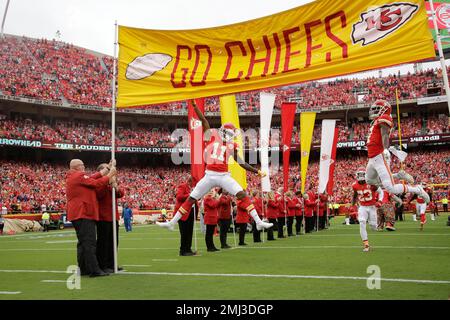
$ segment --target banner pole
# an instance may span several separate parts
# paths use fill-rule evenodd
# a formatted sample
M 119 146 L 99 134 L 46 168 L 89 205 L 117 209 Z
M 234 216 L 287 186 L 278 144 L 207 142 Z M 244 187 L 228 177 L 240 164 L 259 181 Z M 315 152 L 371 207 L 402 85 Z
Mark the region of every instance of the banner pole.
M 402 140 L 401 131 L 400 114 L 400 110 L 398 93 L 398 89 L 396 87 L 395 91 L 397 108 L 397 116 L 398 128 L 399 146 L 400 150 L 402 150 Z M 404 167 L 404 163 L 402 162 L 401 162 L 401 168 L 403 171 Z
M 194 213 L 194 221 L 193 225 L 194 239 L 194 248 L 196 253 L 198 253 L 197 241 L 196 224 L 197 216 L 197 212 L 196 207 L 197 203 L 194 203 L 193 207 Z
M 450 126 L 450 88 L 447 71 L 445 63 L 445 57 L 443 51 L 440 32 L 438 27 L 436 15 L 433 0 L 429 0 L 433 21 L 434 28 L 436 35 L 436 43 L 438 48 L 439 58 L 441 64 L 443 80 L 444 80 L 445 89 L 447 98 L 447 102 L 449 114 L 448 118 L 449 124 Z
M 267 202 L 265 205 L 264 201 L 265 202 L 264 196 L 264 192 L 262 191 L 261 192 L 262 209 L 263 211 L 262 213 L 263 219 L 264 219 L 268 218 L 266 217 L 267 213 Z M 262 230 L 262 240 L 263 244 L 265 242 L 264 237 L 264 227 Z
M 118 30 L 117 19 L 115 22 L 114 48 L 113 70 L 112 89 L 112 101 L 111 114 L 112 118 L 111 123 L 112 126 L 111 131 L 111 159 L 115 161 L 115 137 L 116 121 L 115 117 L 116 107 L 116 76 L 117 54 L 117 38 Z M 112 211 L 113 233 L 113 249 L 114 269 L 114 273 L 118 273 L 118 264 L 117 241 L 118 236 L 117 233 L 116 208 L 116 191 L 114 187 L 112 189 Z
M 237 247 L 236 236 L 236 227 L 234 218 L 233 214 L 233 210 L 231 210 L 231 216 L 233 227 L 233 231 L 234 245 L 235 249 Z
M 3 39 L 4 33 L 4 27 L 5 23 L 8 10 L 9 6 L 10 0 L 7 0 L 7 1 L 3 17 L 1 27 L 0 35 L 0 39 Z

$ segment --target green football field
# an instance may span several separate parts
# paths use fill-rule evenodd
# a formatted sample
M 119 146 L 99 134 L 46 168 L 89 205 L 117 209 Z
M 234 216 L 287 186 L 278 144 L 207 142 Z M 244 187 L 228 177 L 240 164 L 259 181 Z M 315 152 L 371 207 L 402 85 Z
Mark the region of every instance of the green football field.
M 200 255 L 195 257 L 178 257 L 179 234 L 151 226 L 135 226 L 131 233 L 125 233 L 122 227 L 120 231 L 119 264 L 126 269 L 120 274 L 98 278 L 81 277 L 79 289 L 68 289 L 67 280 L 71 275 L 66 273 L 67 267 L 76 263 L 76 239 L 73 229 L 46 233 L 32 233 L 0 237 L 0 299 L 213 299 L 427 299 L 450 299 L 450 227 L 446 227 L 447 215 L 441 215 L 435 222 L 429 219 L 424 231 L 420 233 L 418 222 L 413 222 L 411 216 L 407 214 L 406 221 L 397 223 L 397 232 L 369 232 L 369 239 L 374 251 L 367 253 L 362 252 L 358 225 L 344 226 L 342 217 L 335 219 L 329 230 L 263 243 L 253 243 L 251 234 L 246 235 L 248 246 L 235 248 L 213 253 L 206 252 L 203 235 L 197 230 L 198 244 Z M 367 269 L 380 271 L 381 282 L 376 280 L 373 272 Z M 233 234 L 229 233 L 229 244 L 233 245 Z M 215 237 L 214 241 L 219 247 L 219 238 Z

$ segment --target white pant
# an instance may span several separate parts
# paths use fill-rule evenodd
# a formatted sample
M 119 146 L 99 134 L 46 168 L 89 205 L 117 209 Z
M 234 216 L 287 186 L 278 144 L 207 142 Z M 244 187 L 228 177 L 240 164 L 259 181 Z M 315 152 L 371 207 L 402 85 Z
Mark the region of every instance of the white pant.
M 365 222 L 369 221 L 369 224 L 372 225 L 372 224 L 377 225 L 377 208 L 374 206 L 359 206 L 358 211 L 358 220 L 359 222 L 363 221 Z
M 419 215 L 425 214 L 426 210 L 426 204 L 424 203 L 416 203 L 416 214 Z
M 399 194 L 408 192 L 414 192 L 411 187 L 407 190 L 406 186 L 402 184 L 395 184 L 389 165 L 385 160 L 382 154 L 380 154 L 372 158 L 369 158 L 368 165 L 367 163 L 365 178 L 367 183 L 371 185 L 377 185 L 381 183 L 384 188 L 387 192 L 395 194 Z
M 366 224 L 369 220 L 369 224 L 372 230 L 377 230 L 377 210 L 375 206 L 359 206 L 358 211 L 358 218 L 361 238 L 363 241 L 368 240 L 367 230 L 366 229 Z
M 232 175 L 228 172 L 216 172 L 207 170 L 204 177 L 199 181 L 189 196 L 195 199 L 199 200 L 213 188 L 216 187 L 220 187 L 229 193 L 234 196 L 244 189 L 230 176 Z

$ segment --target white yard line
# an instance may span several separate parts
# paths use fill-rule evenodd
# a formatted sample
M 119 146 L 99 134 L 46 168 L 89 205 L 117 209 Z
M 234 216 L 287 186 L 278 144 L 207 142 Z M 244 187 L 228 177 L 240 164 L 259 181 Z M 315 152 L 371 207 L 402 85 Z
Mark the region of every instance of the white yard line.
M 49 283 L 67 283 L 67 281 L 65 280 L 43 280 L 40 282 Z
M 192 277 L 190 276 L 207 277 L 231 277 L 236 278 L 241 277 L 246 278 L 250 277 L 259 278 L 275 278 L 298 279 L 323 279 L 330 280 L 328 279 L 347 280 L 366 280 L 370 279 L 373 280 L 373 278 L 364 277 L 346 276 L 311 275 L 298 275 L 268 274 L 242 274 L 238 273 L 234 274 L 220 273 L 188 273 L 166 272 L 130 272 L 121 272 L 118 274 L 127 275 L 156 275 L 179 276 L 185 276 Z M 381 281 L 390 282 L 420 283 L 425 284 L 450 284 L 450 280 L 435 280 L 413 279 L 389 278 L 380 278 Z M 65 271 L 49 270 L 0 270 L 0 272 L 19 273 L 66 273 Z
M 125 264 L 121 266 L 128 267 L 151 267 L 151 265 L 131 265 Z
M 51 244 L 67 243 L 76 243 L 79 241 L 77 240 L 61 240 L 57 241 L 47 241 L 44 243 Z
M 152 259 L 152 261 L 157 262 L 176 262 L 179 260 L 177 259 Z
M 331 246 L 333 245 L 327 246 L 310 246 L 305 246 L 275 246 L 255 247 L 251 246 L 241 247 L 236 247 L 236 249 L 337 249 L 356 248 L 360 248 L 363 246 Z M 437 247 L 417 246 L 370 246 L 374 249 L 426 249 L 449 250 L 450 247 Z
M 19 291 L 0 291 L 0 295 L 13 295 L 20 294 L 23 292 Z
M 244 277 L 267 278 L 307 279 L 331 279 L 354 280 L 368 280 L 368 277 L 335 276 L 311 275 L 287 275 L 265 274 L 224 274 L 216 273 L 218 274 L 210 273 L 182 273 L 160 272 L 123 272 L 122 274 L 129 275 L 157 275 L 180 276 L 188 276 L 211 277 Z M 405 282 L 416 283 L 439 284 L 450 284 L 450 281 L 446 280 L 425 280 L 407 279 L 385 278 L 380 278 L 381 281 L 392 282 Z M 369 279 L 373 280 L 372 278 Z
M 300 246 L 258 246 L 236 247 L 236 249 L 350 249 L 361 248 L 361 246 L 338 246 L 328 245 L 319 246 L 304 245 Z M 1 249 L 2 252 L 17 252 L 50 251 L 72 251 L 76 249 L 72 248 L 15 248 L 13 249 L 9 248 Z M 373 246 L 374 249 L 420 249 L 449 250 L 450 247 L 438 246 L 384 246 Z M 119 247 L 119 250 L 166 250 L 170 251 L 174 250 L 178 250 L 178 248 L 170 247 L 163 248 L 159 247 L 142 247 L 132 248 L 134 247 L 127 248 Z M 176 259 L 153 259 L 153 261 L 179 261 Z

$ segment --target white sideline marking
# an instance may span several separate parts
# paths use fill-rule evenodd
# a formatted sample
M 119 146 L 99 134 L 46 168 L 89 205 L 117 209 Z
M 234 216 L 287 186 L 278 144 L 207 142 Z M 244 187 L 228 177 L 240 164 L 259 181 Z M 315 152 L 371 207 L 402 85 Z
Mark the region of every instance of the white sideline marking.
M 9 292 L 11 291 L 0 291 L 0 294 L 9 295 L 21 294 L 21 292 L 19 291 L 11 292 L 13 291 Z
M 67 274 L 67 272 L 65 271 L 46 270 L 10 270 L 0 269 L 0 272 L 11 273 L 54 273 L 63 274 Z
M 353 248 L 361 248 L 361 246 L 297 246 L 290 246 L 286 247 L 278 246 L 280 247 L 275 246 L 259 247 L 248 246 L 246 247 L 236 247 L 236 249 L 319 249 L 317 248 L 324 249 L 330 249 Z M 377 249 L 377 248 L 384 249 L 437 249 L 446 250 L 450 249 L 450 247 L 434 247 L 414 246 L 372 246 L 372 248 Z
M 79 241 L 77 240 L 61 240 L 57 241 L 47 241 L 44 243 L 51 244 L 66 243 L 76 243 Z
M 311 246 L 306 245 L 304 246 L 269 246 L 261 247 L 257 246 L 243 247 L 232 247 L 235 249 L 348 249 L 361 248 L 361 246 L 325 246 Z M 13 249 L 9 248 L 5 249 L 1 249 L 2 252 L 11 251 L 17 252 L 36 251 L 72 251 L 76 249 L 71 248 L 16 248 Z M 374 249 L 378 248 L 381 249 L 426 249 L 449 250 L 450 247 L 421 246 L 373 246 Z M 157 247 L 153 248 L 149 247 L 145 247 L 141 248 L 119 248 L 119 250 L 178 250 L 177 248 L 169 247 L 163 248 Z M 178 261 L 178 259 L 154 259 L 151 261 Z
M 122 266 L 131 267 L 151 267 L 151 265 L 129 265 L 125 264 Z
M 331 279 L 354 280 L 368 280 L 368 277 L 340 276 L 309 275 L 293 275 L 271 274 L 245 274 L 203 273 L 184 273 L 162 272 L 130 272 L 121 272 L 118 274 L 131 275 L 157 275 L 180 276 L 192 276 L 215 277 L 244 277 L 267 278 L 277 278 L 300 279 Z M 450 280 L 431 280 L 409 279 L 387 278 L 380 278 L 381 281 L 392 282 L 422 283 L 429 284 L 450 284 Z M 66 271 L 48 270 L 0 270 L 0 272 L 19 273 L 61 273 L 66 274 Z
M 152 261 L 159 262 L 165 262 L 167 261 L 176 262 L 179 260 L 177 259 L 152 259 Z
M 43 280 L 40 282 L 49 283 L 65 283 L 68 281 L 64 280 Z
M 289 278 L 312 279 L 332 279 L 355 280 L 366 280 L 370 278 L 366 277 L 362 277 L 340 276 L 327 276 L 305 275 L 284 275 L 262 274 L 225 274 L 195 273 L 182 273 L 160 272 L 124 272 L 121 274 L 140 275 L 154 275 L 187 276 L 193 276 L 216 277 L 245 277 L 268 278 Z M 384 278 L 380 278 L 381 281 L 392 282 L 405 282 L 418 283 L 441 284 L 450 284 L 450 281 L 446 280 L 426 280 L 406 279 Z

